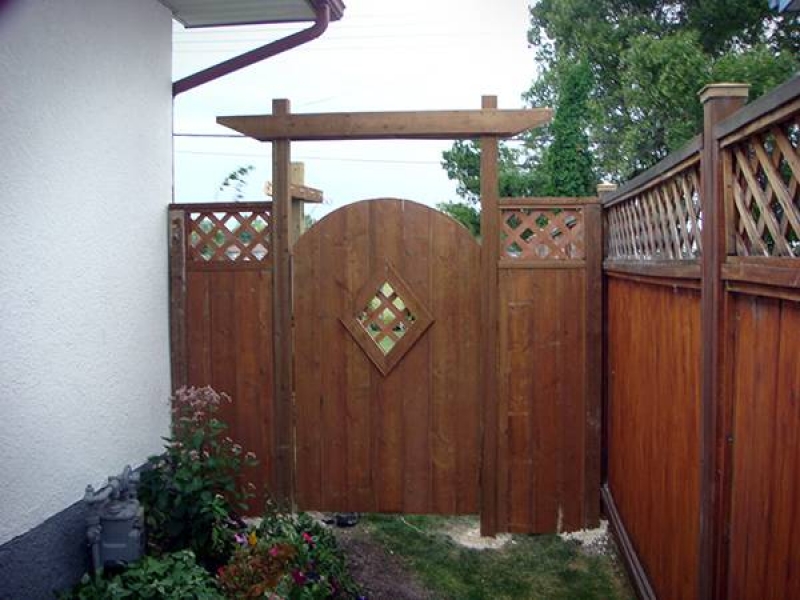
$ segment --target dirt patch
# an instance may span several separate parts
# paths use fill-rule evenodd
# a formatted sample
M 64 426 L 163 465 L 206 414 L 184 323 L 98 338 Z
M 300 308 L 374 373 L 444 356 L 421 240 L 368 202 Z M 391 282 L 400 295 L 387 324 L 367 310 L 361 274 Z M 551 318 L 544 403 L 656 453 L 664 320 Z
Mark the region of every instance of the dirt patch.
M 361 525 L 349 528 L 332 528 L 341 548 L 345 552 L 350 573 L 363 590 L 369 600 L 434 600 L 433 594 L 422 585 L 400 557 L 386 550 L 381 544 L 371 538 Z
M 475 518 L 465 517 L 467 518 L 452 518 L 441 531 L 448 536 L 457 544 L 463 547 L 478 550 L 497 550 L 513 542 L 511 534 L 499 534 L 495 537 L 482 537 L 480 534 L 480 526 L 479 521 Z

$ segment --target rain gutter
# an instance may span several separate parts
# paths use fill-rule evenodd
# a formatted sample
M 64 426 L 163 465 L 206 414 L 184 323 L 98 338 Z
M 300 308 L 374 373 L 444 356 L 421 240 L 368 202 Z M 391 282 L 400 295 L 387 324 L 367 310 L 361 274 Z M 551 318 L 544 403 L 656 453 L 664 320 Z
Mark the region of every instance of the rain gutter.
M 174 82 L 172 88 L 174 97 L 182 93 L 246 67 L 316 39 L 325 32 L 330 22 L 330 0 L 319 0 L 315 5 L 316 18 L 314 24 L 310 27 L 265 45 L 183 78 Z

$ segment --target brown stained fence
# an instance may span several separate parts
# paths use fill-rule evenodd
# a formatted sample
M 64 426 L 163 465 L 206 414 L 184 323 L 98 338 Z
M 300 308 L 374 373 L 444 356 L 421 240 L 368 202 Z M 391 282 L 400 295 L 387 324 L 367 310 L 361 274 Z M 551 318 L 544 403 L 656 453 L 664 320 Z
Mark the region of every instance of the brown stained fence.
M 601 277 L 600 210 L 596 199 L 553 198 L 502 198 L 499 204 L 500 216 L 498 366 L 499 382 L 498 521 L 502 529 L 521 532 L 543 532 L 571 530 L 597 525 L 599 507 L 591 492 L 599 487 L 600 383 L 600 341 Z
M 173 364 L 173 381 L 176 388 L 184 385 L 211 386 L 230 395 L 234 404 L 225 407 L 223 415 L 231 427 L 230 436 L 258 456 L 259 464 L 245 476 L 259 487 L 271 487 L 275 451 L 272 412 L 272 281 L 271 202 L 255 203 L 171 205 L 169 213 L 171 234 L 171 296 Z M 252 500 L 251 510 L 256 514 L 263 506 L 263 497 Z
M 664 598 L 800 598 L 800 577 L 792 566 L 800 562 L 796 538 L 800 533 L 800 405 L 800 195 L 797 188 L 800 177 L 800 79 L 796 78 L 743 109 L 746 86 L 720 85 L 704 89 L 705 126 L 703 134 L 677 153 L 623 187 L 603 197 L 606 228 L 605 293 L 606 431 L 605 504 L 640 596 Z
M 484 97 L 481 110 L 396 113 L 292 114 L 287 100 L 275 100 L 272 115 L 219 118 L 219 122 L 273 146 L 273 204 L 180 205 L 171 208 L 172 335 L 174 384 L 210 384 L 235 398 L 228 415 L 235 435 L 262 459 L 254 481 L 279 499 L 302 509 L 460 514 L 480 512 L 482 532 L 514 531 L 547 533 L 596 526 L 599 517 L 601 348 L 601 212 L 597 199 L 499 199 L 498 140 L 546 123 L 550 109 L 499 110 L 494 97 Z M 481 138 L 482 242 L 475 241 L 463 227 L 441 213 L 409 201 L 382 199 L 348 205 L 330 214 L 292 245 L 289 170 L 292 140 L 415 139 L 470 139 Z

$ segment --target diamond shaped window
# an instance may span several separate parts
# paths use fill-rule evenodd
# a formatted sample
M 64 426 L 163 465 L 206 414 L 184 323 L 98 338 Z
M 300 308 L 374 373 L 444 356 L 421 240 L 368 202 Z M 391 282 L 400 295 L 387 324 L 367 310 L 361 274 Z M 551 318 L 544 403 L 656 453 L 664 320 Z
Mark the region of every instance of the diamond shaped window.
M 367 332 L 385 356 L 389 353 L 415 323 L 416 318 L 410 309 L 389 282 L 384 282 L 367 304 L 357 318 L 363 329 Z
M 393 267 L 387 264 L 381 271 L 368 281 L 356 298 L 352 316 L 340 319 L 358 344 L 383 375 L 387 375 L 400 361 L 433 322 L 432 316 Z

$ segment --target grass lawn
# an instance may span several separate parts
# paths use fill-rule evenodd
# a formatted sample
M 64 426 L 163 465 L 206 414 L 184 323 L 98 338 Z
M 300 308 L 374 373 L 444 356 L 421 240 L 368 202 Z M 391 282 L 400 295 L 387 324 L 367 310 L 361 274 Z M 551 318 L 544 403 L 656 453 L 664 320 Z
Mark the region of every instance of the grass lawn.
M 369 515 L 364 517 L 364 522 L 371 536 L 393 553 L 403 558 L 424 584 L 441 599 L 462 600 L 540 599 L 544 600 L 611 599 L 630 599 L 634 597 L 615 558 L 610 555 L 590 555 L 582 550 L 577 542 L 565 541 L 554 535 L 531 536 L 516 535 L 501 549 L 473 550 L 455 543 L 444 531 L 451 527 L 478 523 L 473 517 L 450 517 Z

